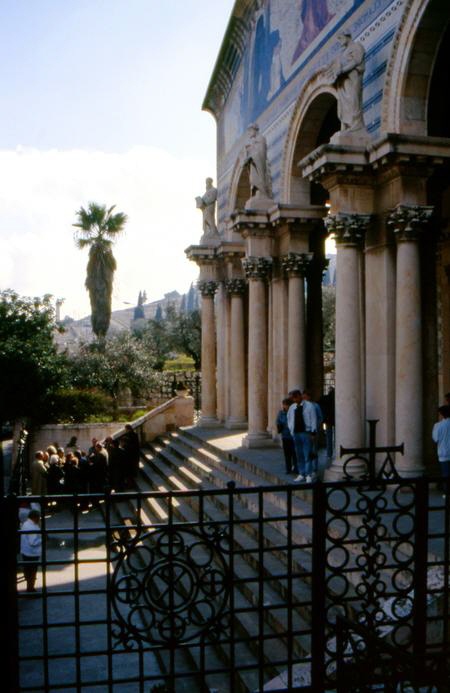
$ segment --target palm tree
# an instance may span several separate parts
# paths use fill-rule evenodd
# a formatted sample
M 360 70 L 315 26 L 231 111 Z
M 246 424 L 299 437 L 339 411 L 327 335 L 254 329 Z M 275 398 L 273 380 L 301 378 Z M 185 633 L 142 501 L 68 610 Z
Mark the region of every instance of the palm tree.
M 120 212 L 113 215 L 114 205 L 108 209 L 104 206 L 93 203 L 89 203 L 87 210 L 82 207 L 76 212 L 78 223 L 73 224 L 77 229 L 75 236 L 76 244 L 80 249 L 90 246 L 85 285 L 89 293 L 91 308 L 91 322 L 94 333 L 100 339 L 104 339 L 109 327 L 111 315 L 111 304 L 114 273 L 117 265 L 112 252 L 112 242 L 123 230 L 128 216 Z

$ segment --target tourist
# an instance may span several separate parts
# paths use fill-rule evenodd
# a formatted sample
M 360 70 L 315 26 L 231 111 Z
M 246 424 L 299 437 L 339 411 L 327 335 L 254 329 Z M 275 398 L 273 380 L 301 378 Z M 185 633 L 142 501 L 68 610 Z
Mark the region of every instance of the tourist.
M 123 491 L 125 487 L 127 471 L 126 466 L 127 459 L 125 450 L 120 445 L 119 439 L 112 439 L 108 448 L 109 458 L 109 467 L 110 483 L 111 487 L 117 491 Z
M 64 492 L 68 494 L 78 494 L 81 488 L 80 477 L 80 471 L 78 467 L 78 460 L 74 453 L 68 452 L 65 457 L 64 469 Z
M 21 528 L 21 533 L 20 548 L 22 560 L 24 562 L 23 571 L 26 582 L 27 592 L 31 593 L 36 592 L 35 586 L 37 574 L 38 565 L 41 555 L 41 551 L 42 541 L 40 527 L 40 511 L 33 509 L 28 513 L 28 517 L 23 524 Z
M 48 463 L 49 465 L 55 463 L 53 462 L 59 463 L 59 458 L 57 454 L 57 450 L 55 446 L 51 445 L 49 446 L 48 446 L 46 451 L 48 455 Z
M 90 493 L 103 493 L 107 484 L 108 468 L 108 453 L 101 443 L 97 442 L 95 445 L 95 452 L 89 456 L 90 464 L 90 473 L 89 477 Z
M 313 438 L 317 432 L 317 417 L 316 410 L 312 402 L 303 399 L 301 391 L 297 389 L 289 392 L 289 397 L 293 400 L 293 404 L 289 408 L 287 417 L 289 429 L 294 440 L 295 452 L 299 474 L 293 481 L 310 483 L 316 478 L 312 476 L 311 461 L 311 455 Z
M 125 424 L 125 433 L 122 438 L 122 442 L 125 452 L 127 460 L 126 461 L 128 468 L 128 476 L 132 477 L 136 477 L 139 470 L 140 450 L 140 445 L 138 436 L 130 424 Z
M 47 491 L 49 495 L 56 495 L 62 493 L 62 488 L 64 473 L 57 454 L 55 449 L 55 454 L 50 455 L 48 472 L 47 479 Z
M 89 468 L 87 456 L 86 452 L 77 449 L 73 453 L 77 460 L 77 464 L 79 472 L 79 481 L 80 493 L 88 493 Z
M 36 451 L 34 460 L 31 465 L 31 489 L 32 495 L 44 495 L 47 491 L 47 481 L 48 471 L 44 461 L 44 455 L 43 451 Z
M 433 425 L 432 437 L 437 446 L 437 450 L 438 458 L 441 469 L 442 476 L 447 480 L 450 476 L 450 405 L 445 405 L 438 408 L 439 421 Z
M 295 455 L 294 441 L 288 426 L 287 415 L 289 408 L 293 403 L 291 399 L 285 398 L 282 402 L 282 408 L 278 413 L 276 420 L 277 431 L 281 436 L 286 470 L 286 474 L 290 474 L 293 470 L 297 475 L 299 472 Z
M 303 401 L 311 402 L 315 408 L 317 421 L 317 434 L 312 437 L 312 448 L 310 457 L 311 461 L 312 474 L 317 476 L 318 468 L 318 449 L 320 444 L 320 440 L 319 438 L 321 434 L 323 421 L 323 414 L 319 403 L 313 401 L 311 392 L 308 390 L 304 390 L 302 395 Z

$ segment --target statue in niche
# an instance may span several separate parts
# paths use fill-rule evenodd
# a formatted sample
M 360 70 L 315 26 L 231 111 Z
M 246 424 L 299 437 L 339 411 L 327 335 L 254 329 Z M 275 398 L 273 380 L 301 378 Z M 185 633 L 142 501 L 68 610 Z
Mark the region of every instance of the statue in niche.
M 323 69 L 328 80 L 336 88 L 338 104 L 338 117 L 341 123 L 341 133 L 367 135 L 363 119 L 362 98 L 363 85 L 362 85 L 365 66 L 365 50 L 361 43 L 353 41 L 350 32 L 345 31 L 339 34 L 337 38 L 343 49 L 332 63 Z M 334 136 L 337 142 L 339 137 Z
M 204 195 L 196 197 L 196 206 L 202 211 L 203 217 L 203 232 L 202 241 L 212 237 L 216 237 L 218 234 L 216 223 L 216 212 L 217 190 L 213 185 L 213 179 L 209 177 L 206 180 L 206 189 Z
M 272 196 L 271 181 L 267 156 L 267 143 L 265 137 L 259 134 L 259 126 L 255 123 L 249 126 L 248 131 L 248 140 L 245 146 L 244 161 L 244 165 L 248 168 L 251 198 L 246 202 L 246 208 L 256 208 L 261 207 L 265 208 L 273 204 Z

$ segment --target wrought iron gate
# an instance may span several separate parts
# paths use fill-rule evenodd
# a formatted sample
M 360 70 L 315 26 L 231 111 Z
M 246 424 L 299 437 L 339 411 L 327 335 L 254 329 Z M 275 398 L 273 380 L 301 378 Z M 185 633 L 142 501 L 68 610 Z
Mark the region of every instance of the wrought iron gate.
M 295 485 L 237 488 L 231 483 L 223 490 L 109 494 L 102 496 L 63 496 L 41 498 L 43 546 L 39 592 L 30 596 L 16 580 L 23 567 L 18 555 L 17 515 L 21 497 L 10 496 L 2 501 L 2 543 L 6 565 L 1 572 L 2 650 L 7 659 L 1 673 L 8 678 L 9 691 L 97 690 L 102 691 L 253 691 L 260 690 L 361 691 L 376 683 L 388 690 L 393 680 L 391 673 L 383 673 L 380 662 L 396 662 L 396 685 L 436 686 L 435 690 L 447 690 L 449 650 L 449 501 L 436 492 L 434 482 L 423 478 L 416 480 L 364 480 L 300 487 Z

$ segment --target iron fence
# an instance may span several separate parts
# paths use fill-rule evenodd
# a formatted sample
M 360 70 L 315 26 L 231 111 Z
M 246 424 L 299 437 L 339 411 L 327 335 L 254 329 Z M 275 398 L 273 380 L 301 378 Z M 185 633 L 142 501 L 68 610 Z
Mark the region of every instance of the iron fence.
M 380 690 L 394 690 L 389 667 L 379 667 L 379 661 L 397 661 L 395 686 L 408 683 L 411 690 L 448 690 L 449 660 L 449 491 L 444 499 L 431 479 L 376 480 L 239 488 L 231 482 L 225 489 L 32 498 L 41 508 L 42 554 L 38 593 L 28 594 L 19 580 L 24 565 L 18 553 L 18 508 L 24 499 L 11 495 L 2 501 L 1 529 L 5 568 L 1 573 L 3 675 L 8 676 L 9 691 L 206 691 L 364 691 L 376 683 Z

